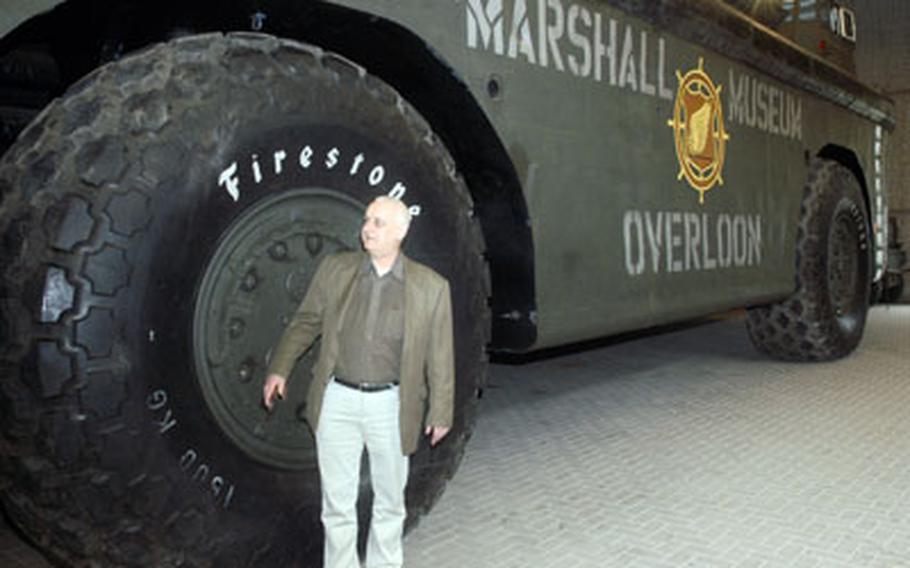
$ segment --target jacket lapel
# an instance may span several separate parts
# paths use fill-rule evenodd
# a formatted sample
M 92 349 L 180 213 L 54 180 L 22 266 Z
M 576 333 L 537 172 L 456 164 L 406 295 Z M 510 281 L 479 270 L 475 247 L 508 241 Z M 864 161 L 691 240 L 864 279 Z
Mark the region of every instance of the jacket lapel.
M 412 261 L 406 256 L 404 257 L 405 291 L 404 322 L 404 330 L 401 359 L 402 371 L 409 364 L 412 358 L 411 355 L 413 348 L 414 338 L 416 331 L 417 315 L 420 310 L 419 284 L 416 280 L 414 271 L 411 268 Z
M 342 327 L 345 315 L 350 305 L 352 300 L 354 284 L 359 274 L 359 268 L 362 262 L 362 257 L 361 261 L 354 264 L 352 268 L 349 276 L 346 280 L 346 284 L 342 289 L 340 306 L 334 327 L 334 332 L 336 336 Z

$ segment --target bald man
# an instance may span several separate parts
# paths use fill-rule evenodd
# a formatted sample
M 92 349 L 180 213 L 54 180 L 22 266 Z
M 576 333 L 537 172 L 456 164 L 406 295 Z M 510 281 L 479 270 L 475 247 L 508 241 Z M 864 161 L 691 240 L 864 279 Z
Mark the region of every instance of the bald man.
M 367 449 L 374 497 L 366 560 L 367 568 L 402 567 L 402 532 L 406 512 L 404 494 L 408 475 L 409 455 L 415 452 L 422 432 L 434 447 L 448 434 L 453 421 L 454 369 L 451 302 L 448 282 L 433 270 L 406 257 L 400 249 L 410 224 L 408 209 L 401 201 L 381 196 L 368 205 L 361 230 L 363 251 L 328 256 L 320 265 L 303 300 L 274 351 L 263 388 L 263 401 L 268 410 L 286 394 L 287 379 L 300 356 L 321 336 L 322 342 L 307 396 L 307 421 L 315 433 L 322 492 L 322 521 L 325 531 L 324 568 L 359 568 L 356 547 L 358 526 L 356 510 L 362 450 Z

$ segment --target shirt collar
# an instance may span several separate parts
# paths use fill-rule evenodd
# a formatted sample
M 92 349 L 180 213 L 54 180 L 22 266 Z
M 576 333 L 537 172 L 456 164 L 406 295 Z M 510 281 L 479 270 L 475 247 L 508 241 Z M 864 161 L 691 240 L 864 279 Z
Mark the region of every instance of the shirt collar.
M 404 281 L 404 253 L 400 251 L 389 273 L 396 279 L 400 281 Z M 377 275 L 369 254 L 364 254 L 364 260 L 360 267 L 360 272 L 361 276 Z

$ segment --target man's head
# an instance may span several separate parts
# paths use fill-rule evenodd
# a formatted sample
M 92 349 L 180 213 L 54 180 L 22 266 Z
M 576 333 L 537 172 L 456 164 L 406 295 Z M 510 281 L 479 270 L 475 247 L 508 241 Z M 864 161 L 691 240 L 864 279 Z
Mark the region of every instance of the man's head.
M 365 250 L 375 259 L 394 257 L 399 251 L 410 224 L 410 215 L 406 205 L 402 201 L 385 196 L 380 196 L 373 200 L 367 208 L 361 231 L 361 237 Z

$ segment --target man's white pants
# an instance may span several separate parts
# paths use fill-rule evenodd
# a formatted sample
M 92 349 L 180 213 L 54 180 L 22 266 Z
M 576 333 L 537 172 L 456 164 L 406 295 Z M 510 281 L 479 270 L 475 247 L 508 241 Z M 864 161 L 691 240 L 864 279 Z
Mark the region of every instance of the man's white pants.
M 366 563 L 367 568 L 400 568 L 403 562 L 402 543 L 403 524 L 406 514 L 404 491 L 408 476 L 408 456 L 402 456 L 399 427 L 399 387 L 377 392 L 361 392 L 331 381 L 325 392 L 316 435 L 318 463 L 321 477 L 322 499 L 321 519 L 325 530 L 324 568 L 359 568 L 356 548 L 358 525 L 356 505 L 359 487 L 361 456 L 365 445 L 368 453 L 373 493 L 372 519 L 368 537 Z

